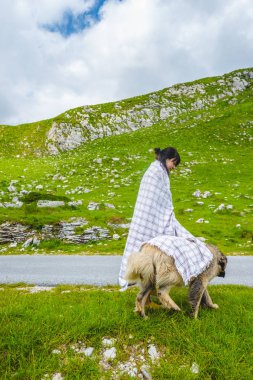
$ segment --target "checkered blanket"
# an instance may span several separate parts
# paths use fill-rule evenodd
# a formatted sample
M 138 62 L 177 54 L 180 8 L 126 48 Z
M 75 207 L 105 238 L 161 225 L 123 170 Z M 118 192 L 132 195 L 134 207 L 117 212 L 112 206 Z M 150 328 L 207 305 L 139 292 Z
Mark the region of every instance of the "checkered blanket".
M 190 251 L 199 255 L 199 252 L 206 252 L 207 248 L 204 244 L 200 242 L 181 225 L 177 220 L 175 216 L 173 207 L 168 174 L 162 163 L 156 160 L 150 166 L 143 176 L 138 194 L 133 216 L 121 264 L 119 276 L 119 283 L 121 287 L 126 288 L 127 284 L 124 278 L 127 265 L 127 261 L 130 254 L 134 252 L 138 252 L 143 244 L 151 239 L 164 235 L 169 237 L 174 236 L 185 238 L 185 245 L 190 247 Z M 171 248 L 168 252 L 172 253 Z M 194 246 L 191 244 L 195 242 Z
M 194 241 L 188 238 L 182 237 L 164 235 L 160 235 L 148 241 L 149 244 L 159 248 L 162 251 L 169 256 L 173 257 L 175 261 L 175 265 L 183 280 L 186 286 L 192 278 L 197 276 L 201 273 L 207 268 L 211 261 L 213 257 L 211 253 L 208 249 L 205 244 L 197 239 Z

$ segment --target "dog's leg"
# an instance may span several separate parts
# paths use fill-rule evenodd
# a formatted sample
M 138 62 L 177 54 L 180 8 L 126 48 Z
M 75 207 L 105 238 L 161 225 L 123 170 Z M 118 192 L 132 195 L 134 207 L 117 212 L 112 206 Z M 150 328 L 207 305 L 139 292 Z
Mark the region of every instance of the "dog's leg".
M 147 301 L 149 296 L 153 289 L 153 285 L 150 281 L 149 283 L 145 285 L 137 296 L 136 301 L 136 306 L 134 310 L 134 311 L 139 313 L 142 317 L 145 317 L 145 305 Z
M 171 288 L 165 287 L 167 288 L 162 288 L 158 289 L 157 294 L 160 301 L 166 308 L 171 309 L 178 311 L 181 311 L 180 307 L 175 303 L 169 295 L 168 293 Z
M 207 289 L 206 289 L 203 294 L 201 301 L 201 306 L 215 309 L 218 309 L 219 306 L 218 305 L 213 303 L 211 298 Z
M 189 301 L 191 305 L 192 311 L 191 313 L 192 317 L 196 319 L 198 315 L 199 307 L 204 291 L 205 292 L 207 285 L 207 281 L 202 281 L 204 280 L 200 277 L 198 277 L 192 281 L 189 286 Z

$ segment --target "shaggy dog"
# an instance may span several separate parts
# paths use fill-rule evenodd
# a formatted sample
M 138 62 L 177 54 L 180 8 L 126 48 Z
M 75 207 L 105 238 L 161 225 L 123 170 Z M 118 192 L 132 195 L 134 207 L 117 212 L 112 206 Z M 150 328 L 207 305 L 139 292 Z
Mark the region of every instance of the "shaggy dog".
M 139 313 L 142 317 L 145 317 L 145 304 L 149 301 L 149 297 L 152 291 L 157 290 L 157 296 L 164 307 L 178 311 L 182 310 L 172 299 L 169 295 L 170 289 L 175 286 L 185 286 L 182 278 L 175 266 L 173 257 L 168 256 L 159 249 L 146 243 L 142 248 L 140 252 L 134 253 L 129 256 L 125 279 L 129 282 L 137 282 L 141 289 L 140 293 L 137 295 L 135 311 Z M 227 262 L 227 258 L 213 245 L 207 244 L 208 248 L 212 254 L 213 258 L 208 267 L 200 274 L 189 282 L 189 300 L 192 310 L 191 315 L 197 319 L 200 304 L 205 307 L 217 309 L 218 305 L 213 303 L 207 289 L 208 282 L 216 276 L 225 277 L 225 270 Z

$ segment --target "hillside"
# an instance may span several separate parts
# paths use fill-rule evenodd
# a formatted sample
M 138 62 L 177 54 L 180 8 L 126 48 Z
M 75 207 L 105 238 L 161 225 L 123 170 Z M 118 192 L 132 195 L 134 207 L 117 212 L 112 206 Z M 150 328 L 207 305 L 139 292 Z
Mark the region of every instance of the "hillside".
M 226 252 L 247 254 L 252 252 L 253 167 L 252 163 L 253 117 L 253 69 L 243 69 L 219 77 L 202 79 L 191 83 L 179 84 L 154 93 L 112 103 L 82 107 L 70 110 L 50 120 L 17 126 L 0 126 L 0 240 L 2 244 L 1 253 L 46 252 L 122 253 L 141 177 L 153 158 L 152 148 L 157 147 L 176 146 L 181 155 L 182 163 L 171 176 L 171 186 L 176 214 L 179 221 L 194 234 L 217 244 Z M 33 240 L 27 249 L 21 246 L 29 237 Z

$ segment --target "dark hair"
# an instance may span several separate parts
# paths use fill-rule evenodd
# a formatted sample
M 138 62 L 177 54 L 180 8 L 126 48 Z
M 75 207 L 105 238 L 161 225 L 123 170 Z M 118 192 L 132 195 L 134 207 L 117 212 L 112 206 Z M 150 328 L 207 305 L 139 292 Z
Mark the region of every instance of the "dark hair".
M 179 165 L 181 158 L 180 160 L 180 156 L 178 152 L 175 148 L 171 147 L 167 147 L 167 148 L 161 150 L 160 148 L 155 148 L 154 150 L 156 158 L 157 159 L 162 162 L 166 169 L 166 159 L 175 159 L 175 164 L 176 166 Z

